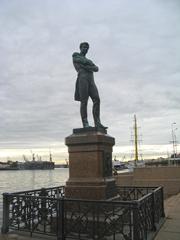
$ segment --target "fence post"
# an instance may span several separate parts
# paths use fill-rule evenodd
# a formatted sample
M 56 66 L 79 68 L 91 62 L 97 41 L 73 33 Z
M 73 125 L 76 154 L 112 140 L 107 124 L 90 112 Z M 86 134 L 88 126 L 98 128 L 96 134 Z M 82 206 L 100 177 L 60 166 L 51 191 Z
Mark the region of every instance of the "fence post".
M 3 193 L 3 221 L 1 231 L 4 235 L 6 233 L 9 231 L 9 193 Z
M 160 216 L 164 218 L 165 217 L 164 206 L 164 198 L 163 187 L 161 187 L 161 202 L 162 212 L 162 216 Z
M 46 233 L 47 221 L 47 210 L 46 206 L 47 202 L 46 198 L 48 194 L 47 195 L 46 188 L 41 188 L 41 190 L 39 194 L 40 197 L 44 197 L 41 199 L 41 207 L 40 205 L 42 213 L 42 217 L 43 229 L 44 233 Z M 32 216 L 32 220 L 34 220 L 33 218 Z
M 138 213 L 139 209 L 138 205 L 138 201 L 133 207 L 133 238 L 131 239 L 135 240 L 139 240 L 139 227 L 138 222 L 139 224 Z
M 151 208 L 152 206 L 152 212 L 151 210 L 152 216 L 152 231 L 156 231 L 155 218 L 155 210 L 156 212 L 155 207 L 155 196 L 154 192 L 151 193 L 152 195 L 151 194 L 152 198 L 152 204 Z
M 65 199 L 61 198 L 56 200 L 58 201 L 57 204 L 57 240 L 65 240 L 64 229 L 64 200 Z

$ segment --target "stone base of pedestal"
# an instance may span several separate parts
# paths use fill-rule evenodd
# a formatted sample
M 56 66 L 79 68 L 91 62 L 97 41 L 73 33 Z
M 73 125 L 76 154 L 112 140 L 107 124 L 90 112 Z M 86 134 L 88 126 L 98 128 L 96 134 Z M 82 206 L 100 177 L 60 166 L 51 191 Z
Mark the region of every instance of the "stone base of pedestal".
M 106 200 L 115 196 L 116 196 L 116 190 L 115 181 L 112 175 L 112 147 L 115 141 L 112 137 L 107 134 L 105 130 L 101 129 L 93 128 L 89 128 L 87 129 L 75 129 L 72 135 L 66 138 L 66 145 L 68 146 L 69 156 L 69 178 L 66 183 L 65 190 L 65 197 L 68 198 L 82 199 L 97 200 Z
M 105 179 L 98 180 L 97 178 L 95 181 L 86 180 L 85 182 L 84 179 L 77 182 L 77 180 L 70 180 L 66 182 L 65 192 L 65 196 L 68 198 L 82 199 L 97 200 L 105 200 L 114 197 L 116 194 L 116 189 L 115 182 L 113 178 L 107 178 Z

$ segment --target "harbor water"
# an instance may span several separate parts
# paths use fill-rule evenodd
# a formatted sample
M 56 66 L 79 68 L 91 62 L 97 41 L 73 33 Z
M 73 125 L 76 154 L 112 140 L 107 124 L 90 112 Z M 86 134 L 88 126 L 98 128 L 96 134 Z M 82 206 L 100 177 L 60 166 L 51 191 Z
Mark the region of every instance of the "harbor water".
M 36 189 L 46 187 L 44 188 L 65 185 L 66 180 L 68 179 L 69 173 L 69 169 L 67 168 L 56 168 L 58 169 L 50 170 L 18 170 L 0 171 L 0 227 L 2 223 L 2 193 L 7 192 L 11 193 L 12 192 L 28 190 Z
M 5 192 L 12 193 L 12 192 L 29 190 L 52 187 L 65 185 L 66 180 L 67 181 L 69 174 L 69 169 L 67 168 L 57 168 L 53 170 L 14 170 L 0 171 L 0 227 L 2 224 L 2 210 L 3 198 L 2 194 Z M 124 170 L 118 171 L 118 173 L 123 172 L 127 172 L 130 170 L 126 169 Z

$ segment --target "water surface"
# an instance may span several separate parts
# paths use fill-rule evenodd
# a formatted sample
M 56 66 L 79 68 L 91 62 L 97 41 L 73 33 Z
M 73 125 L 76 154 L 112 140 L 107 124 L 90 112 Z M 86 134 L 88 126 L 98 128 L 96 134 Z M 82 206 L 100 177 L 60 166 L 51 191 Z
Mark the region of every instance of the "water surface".
M 0 226 L 2 223 L 2 193 L 5 192 L 10 192 L 8 193 L 19 191 L 36 189 L 44 187 L 46 188 L 48 187 L 52 187 L 64 185 L 69 175 L 69 169 L 65 168 L 56 168 L 58 169 L 50 170 L 18 170 L 0 171 Z
M 0 171 L 0 226 L 2 223 L 2 193 L 7 192 L 9 193 L 19 191 L 38 189 L 43 187 L 47 188 L 48 187 L 52 187 L 64 185 L 67 180 L 69 176 L 69 169 L 65 168 L 56 168 L 58 169 L 50 170 L 18 170 Z M 118 173 L 122 172 L 126 172 L 130 171 L 126 169 L 124 170 L 118 171 Z

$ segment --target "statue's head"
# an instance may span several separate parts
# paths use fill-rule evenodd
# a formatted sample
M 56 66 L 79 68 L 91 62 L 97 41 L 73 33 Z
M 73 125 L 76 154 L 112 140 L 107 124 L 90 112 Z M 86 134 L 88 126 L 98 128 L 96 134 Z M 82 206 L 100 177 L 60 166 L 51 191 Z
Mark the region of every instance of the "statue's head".
M 83 42 L 81 43 L 80 44 L 80 49 L 81 53 L 85 55 L 88 51 L 89 47 L 89 43 L 87 42 Z

